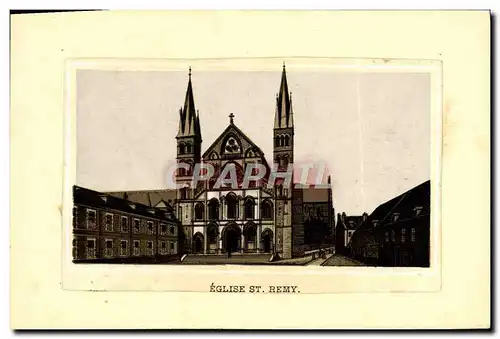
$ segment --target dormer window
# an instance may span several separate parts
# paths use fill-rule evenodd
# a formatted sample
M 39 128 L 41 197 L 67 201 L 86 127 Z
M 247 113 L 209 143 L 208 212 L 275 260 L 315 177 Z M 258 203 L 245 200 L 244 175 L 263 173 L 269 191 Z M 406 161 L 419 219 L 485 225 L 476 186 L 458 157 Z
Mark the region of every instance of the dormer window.
M 423 207 L 421 206 L 417 206 L 414 208 L 415 216 L 419 216 L 423 209 Z
M 372 223 L 373 227 L 376 227 L 378 225 L 379 221 L 380 220 L 373 220 Z
M 400 214 L 398 213 L 393 213 L 392 217 L 392 221 L 395 222 L 399 219 Z

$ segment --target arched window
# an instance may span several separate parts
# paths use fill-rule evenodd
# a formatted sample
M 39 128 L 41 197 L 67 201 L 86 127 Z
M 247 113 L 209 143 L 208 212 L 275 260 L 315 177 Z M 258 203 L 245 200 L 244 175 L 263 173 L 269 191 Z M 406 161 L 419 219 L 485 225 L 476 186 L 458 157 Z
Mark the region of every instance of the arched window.
M 203 220 L 204 218 L 204 207 L 203 203 L 200 202 L 195 205 L 195 219 L 198 220 Z
M 245 200 L 245 218 L 247 219 L 251 219 L 255 218 L 255 207 L 254 209 L 255 204 L 254 200 L 250 198 L 249 198 Z
M 262 204 L 262 219 L 272 219 L 273 215 L 273 208 L 272 204 L 269 200 L 265 200 Z
M 275 139 L 275 147 L 279 147 L 280 145 L 280 140 L 279 136 L 276 136 Z
M 215 199 L 211 199 L 208 204 L 209 215 L 209 219 L 212 220 L 218 220 L 219 218 L 219 204 L 218 200 L 214 198 Z
M 188 199 L 188 189 L 186 188 L 181 188 L 180 191 L 180 199 Z
M 186 144 L 186 152 L 187 154 L 191 153 L 191 144 Z
M 236 197 L 234 194 L 230 194 L 226 197 L 227 211 L 227 218 L 230 219 L 235 219 L 237 218 L 238 202 Z
M 185 146 L 182 142 L 179 146 L 179 154 L 185 154 Z
M 290 137 L 289 135 L 285 135 L 284 139 L 285 145 L 285 146 L 289 146 L 290 141 Z
M 285 170 L 288 166 L 289 160 L 289 157 L 287 156 L 285 156 L 281 159 L 283 160 L 282 162 L 282 166 Z
M 281 139 L 280 142 L 281 146 L 284 146 L 285 144 L 285 137 L 283 135 L 279 138 Z

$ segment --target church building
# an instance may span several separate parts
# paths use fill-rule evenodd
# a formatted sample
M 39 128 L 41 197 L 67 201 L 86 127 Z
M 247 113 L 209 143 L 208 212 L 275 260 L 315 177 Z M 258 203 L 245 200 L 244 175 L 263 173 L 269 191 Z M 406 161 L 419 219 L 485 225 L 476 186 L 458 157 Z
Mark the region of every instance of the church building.
M 230 114 L 229 124 L 216 140 L 202 153 L 202 141 L 200 116 L 196 109 L 190 72 L 184 105 L 179 112 L 179 124 L 177 136 L 177 163 L 186 164 L 177 170 L 176 177 L 177 189 L 174 207 L 177 217 L 182 224 L 185 235 L 184 249 L 188 253 L 211 254 L 223 254 L 229 252 L 254 253 L 277 253 L 282 259 L 300 255 L 305 251 L 333 244 L 334 213 L 329 175 L 327 188 L 297 188 L 294 184 L 299 179 L 294 176 L 288 183 L 281 178 L 270 180 L 271 167 L 262 151 L 234 122 L 234 115 Z M 283 65 L 280 88 L 276 98 L 275 116 L 272 136 L 273 140 L 273 163 L 277 165 L 274 172 L 286 172 L 294 163 L 294 116 L 291 94 L 288 90 L 286 69 Z M 194 167 L 198 163 L 210 164 L 215 170 L 212 179 L 201 181 L 192 188 Z M 244 174 L 249 164 L 259 164 L 266 168 L 266 177 L 243 186 Z M 237 175 L 237 185 L 217 184 L 217 179 L 221 173 L 225 173 L 230 165 Z

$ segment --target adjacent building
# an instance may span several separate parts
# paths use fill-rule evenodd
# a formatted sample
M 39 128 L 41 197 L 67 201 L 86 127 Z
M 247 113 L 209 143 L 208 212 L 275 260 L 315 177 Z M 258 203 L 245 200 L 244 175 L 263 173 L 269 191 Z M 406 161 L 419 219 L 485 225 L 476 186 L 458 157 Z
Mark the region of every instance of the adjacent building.
M 341 215 L 340 212 L 337 216 L 337 223 L 335 229 L 335 249 L 336 253 L 342 254 L 346 254 L 346 249 L 351 240 L 354 233 L 361 225 L 367 219 L 368 215 L 366 212 L 359 216 L 347 216 L 344 211 Z
M 179 221 L 175 217 L 172 208 L 167 205 L 163 208 L 158 208 L 139 203 L 108 194 L 95 191 L 74 185 L 73 194 L 74 203 L 73 212 L 73 257 L 75 262 L 82 261 L 95 261 L 119 259 L 123 261 L 133 259 L 138 261 L 149 258 L 167 258 L 181 253 L 183 240 Z
M 423 183 L 377 207 L 353 235 L 348 248 L 350 256 L 367 264 L 382 266 L 392 266 L 429 267 L 430 263 L 430 180 Z

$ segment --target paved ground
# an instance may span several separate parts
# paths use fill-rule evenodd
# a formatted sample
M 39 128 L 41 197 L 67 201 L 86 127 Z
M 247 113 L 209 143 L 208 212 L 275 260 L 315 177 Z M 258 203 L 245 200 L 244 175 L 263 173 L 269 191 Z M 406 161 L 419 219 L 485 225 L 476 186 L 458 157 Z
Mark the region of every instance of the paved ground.
M 190 264 L 197 265 L 195 264 L 212 265 L 235 264 L 269 264 L 270 254 L 251 254 L 253 255 L 245 254 L 233 254 L 230 259 L 225 255 L 188 255 L 182 263 L 183 264 Z
M 306 265 L 311 266 L 321 266 L 333 256 L 333 254 L 328 254 L 327 253 L 326 258 L 318 258 L 313 260 L 306 264 Z
M 364 264 L 359 262 L 355 260 L 341 255 L 335 254 L 325 261 L 322 266 L 365 266 Z

